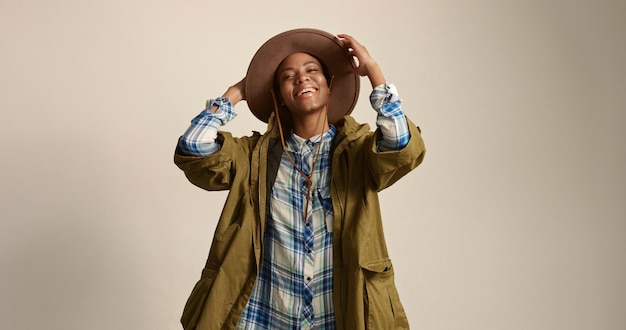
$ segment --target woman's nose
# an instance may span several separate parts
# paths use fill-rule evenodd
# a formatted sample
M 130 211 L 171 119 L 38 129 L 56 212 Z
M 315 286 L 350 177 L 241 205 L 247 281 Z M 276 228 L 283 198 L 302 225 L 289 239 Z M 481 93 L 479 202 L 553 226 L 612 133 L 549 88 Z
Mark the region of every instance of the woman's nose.
M 307 81 L 309 78 L 308 74 L 305 72 L 303 73 L 301 73 L 297 74 L 296 81 L 297 83 L 301 83 Z

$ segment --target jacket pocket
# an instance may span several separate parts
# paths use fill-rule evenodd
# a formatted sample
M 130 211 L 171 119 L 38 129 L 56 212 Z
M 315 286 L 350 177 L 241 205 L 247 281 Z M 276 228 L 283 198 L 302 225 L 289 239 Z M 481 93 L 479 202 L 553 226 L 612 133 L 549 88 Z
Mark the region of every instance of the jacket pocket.
M 196 283 L 185 305 L 181 319 L 181 323 L 184 329 L 195 329 L 196 326 L 202 314 L 208 295 L 210 289 L 217 274 L 217 270 L 205 268 L 202 273 L 201 279 Z
M 207 262 L 207 268 L 216 269 L 221 266 L 225 256 L 228 251 L 233 240 L 235 236 L 241 227 L 239 223 L 234 223 L 229 226 L 225 231 L 219 234 L 216 233 L 216 235 L 213 240 L 209 255 Z
M 227 219 L 220 219 L 214 235 L 207 261 L 206 268 L 216 269 L 220 267 L 224 259 L 231 248 L 231 244 L 237 235 L 241 227 L 244 226 L 246 221 L 250 221 L 251 217 L 250 214 L 251 204 L 248 193 L 245 193 L 237 202 L 233 207 L 233 211 L 232 216 Z
M 399 298 L 394 282 L 394 273 L 391 261 L 388 258 L 376 261 L 370 262 L 361 266 L 364 274 L 364 287 L 365 323 L 367 329 L 409 329 L 408 322 Z

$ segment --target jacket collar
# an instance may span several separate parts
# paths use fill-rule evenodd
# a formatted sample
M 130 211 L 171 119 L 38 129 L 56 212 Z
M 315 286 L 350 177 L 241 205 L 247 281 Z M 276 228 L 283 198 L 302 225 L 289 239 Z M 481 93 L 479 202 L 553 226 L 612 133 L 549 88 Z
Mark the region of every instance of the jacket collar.
M 334 124 L 337 130 L 337 135 L 340 136 L 348 137 L 347 142 L 352 141 L 357 139 L 368 132 L 370 128 L 368 124 L 361 124 L 357 122 L 352 116 L 346 115 L 341 119 Z M 277 121 L 274 112 L 270 116 L 265 134 L 272 138 L 276 137 L 280 137 L 280 133 Z M 345 140 L 342 137 L 341 140 Z

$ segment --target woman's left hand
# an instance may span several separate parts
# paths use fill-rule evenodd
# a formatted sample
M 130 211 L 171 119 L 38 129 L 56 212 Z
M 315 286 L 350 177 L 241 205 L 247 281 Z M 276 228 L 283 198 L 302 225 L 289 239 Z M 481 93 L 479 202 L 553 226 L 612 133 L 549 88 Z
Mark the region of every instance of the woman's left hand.
M 356 58 L 357 65 L 354 69 L 355 73 L 361 76 L 369 76 L 372 86 L 376 86 L 386 82 L 381 69 L 378 64 L 369 53 L 366 47 L 361 44 L 353 37 L 347 34 L 340 34 L 336 36 L 340 38 L 344 45 L 348 50 L 350 54 Z

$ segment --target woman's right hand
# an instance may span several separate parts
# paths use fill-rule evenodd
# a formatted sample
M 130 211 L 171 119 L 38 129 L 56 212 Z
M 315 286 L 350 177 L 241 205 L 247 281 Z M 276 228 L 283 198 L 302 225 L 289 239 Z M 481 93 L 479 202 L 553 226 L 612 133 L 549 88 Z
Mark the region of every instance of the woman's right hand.
M 239 102 L 246 99 L 245 86 L 246 77 L 245 77 L 234 85 L 230 86 L 227 91 L 221 96 L 226 98 L 230 101 L 231 105 L 235 106 Z M 216 112 L 219 107 L 215 105 L 209 110 L 212 112 Z
M 234 85 L 228 88 L 226 92 L 223 96 L 228 98 L 230 100 L 231 104 L 235 105 L 237 103 L 242 100 L 246 100 L 246 94 L 245 87 L 246 77 L 242 79 Z

